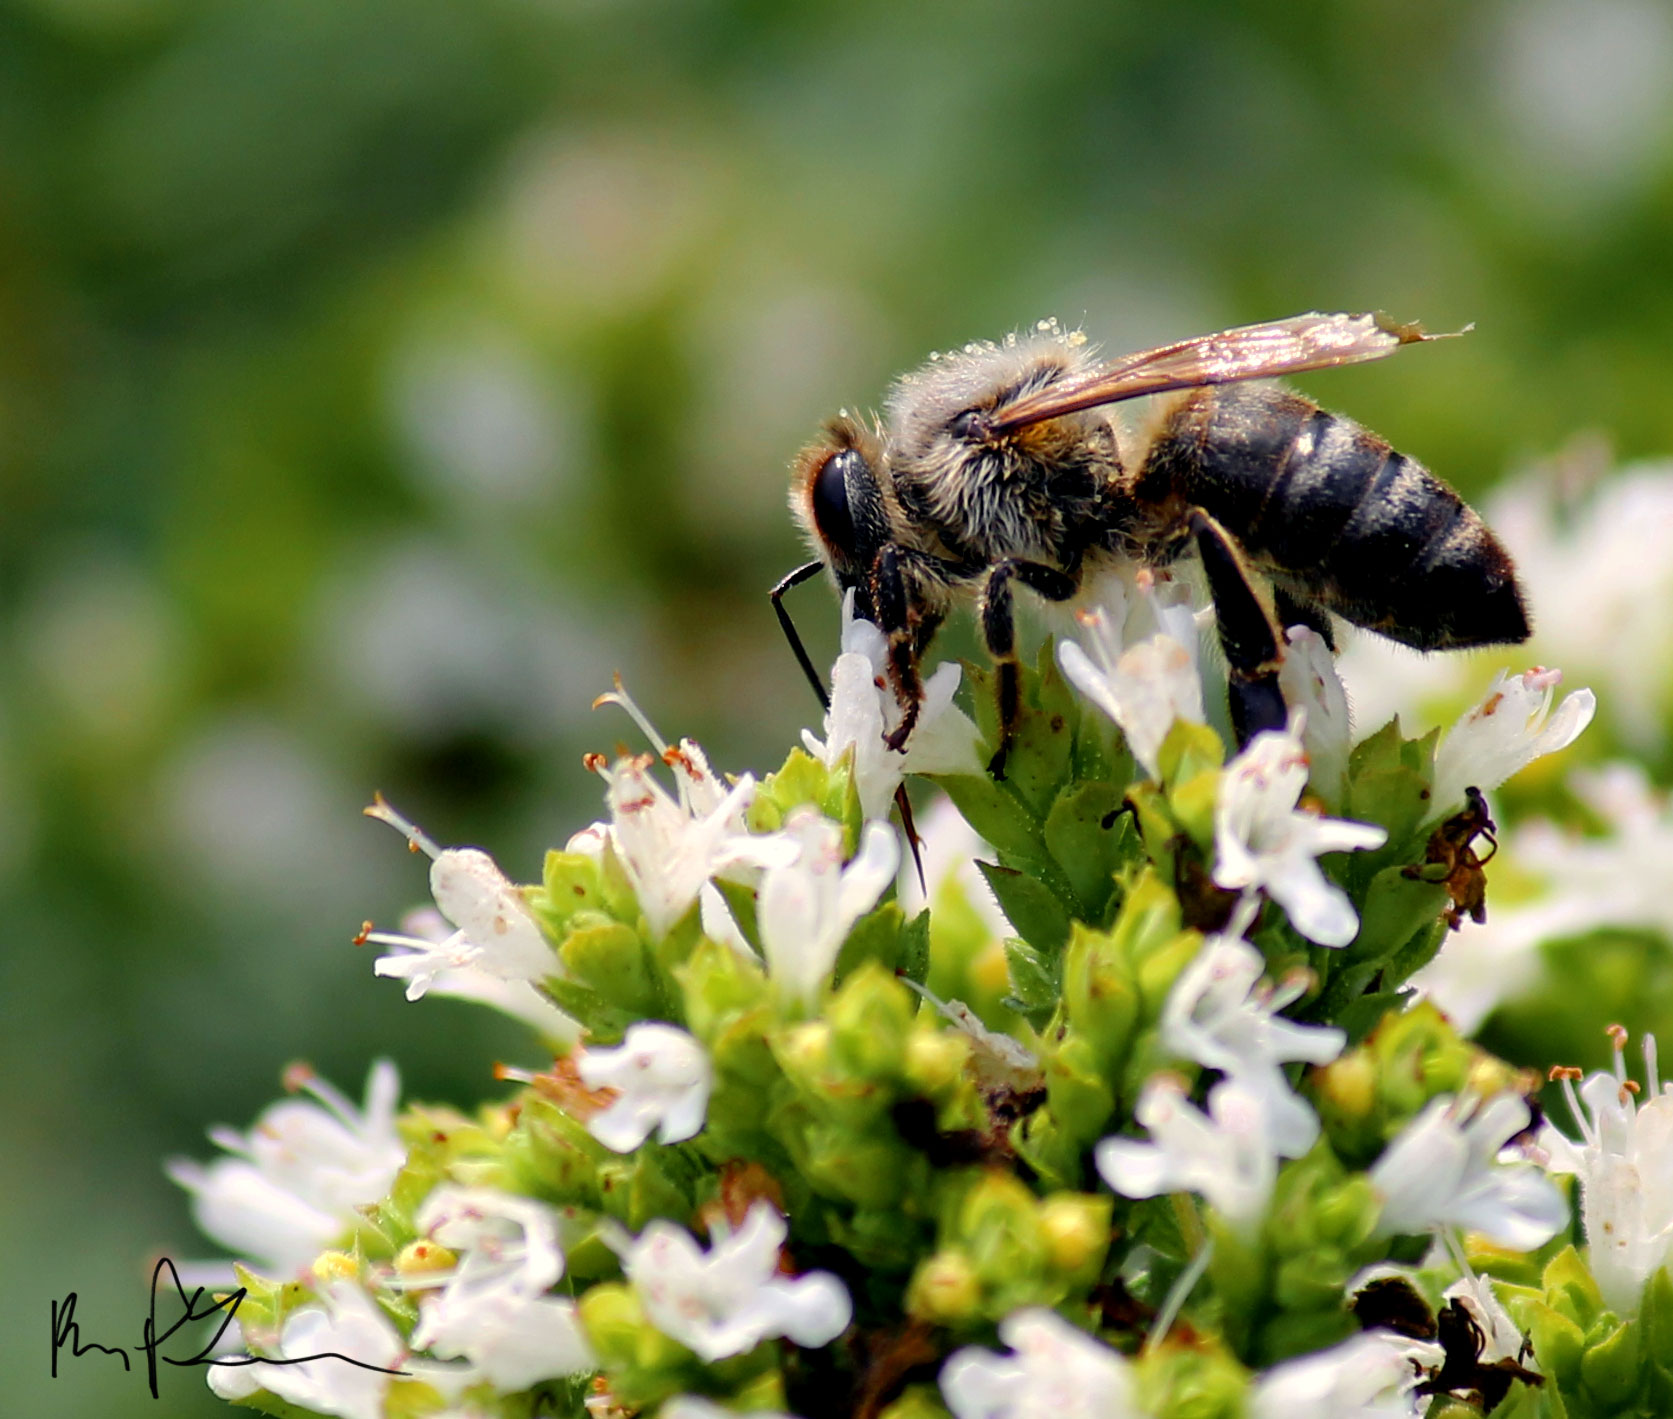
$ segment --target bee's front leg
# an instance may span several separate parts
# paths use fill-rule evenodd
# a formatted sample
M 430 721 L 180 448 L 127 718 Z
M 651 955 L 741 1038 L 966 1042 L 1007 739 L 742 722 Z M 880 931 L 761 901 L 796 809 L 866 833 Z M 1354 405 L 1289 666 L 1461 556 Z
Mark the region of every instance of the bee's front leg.
M 876 608 L 879 626 L 888 640 L 887 673 L 903 715 L 899 724 L 884 738 L 888 748 L 900 753 L 916 724 L 924 695 L 919 668 L 922 647 L 928 640 L 919 628 L 920 612 L 913 594 L 914 585 L 903 549 L 891 544 L 883 546 L 875 561 L 872 574 L 873 603 Z
M 1058 603 L 1072 599 L 1079 589 L 1078 576 L 1038 563 L 1012 558 L 996 563 L 989 575 L 982 597 L 979 615 L 986 646 L 996 663 L 998 678 L 999 743 L 987 767 L 996 779 L 1004 779 L 1004 768 L 1020 716 L 1020 668 L 1015 651 L 1014 610 L 1011 583 L 1014 578 L 1047 599 Z

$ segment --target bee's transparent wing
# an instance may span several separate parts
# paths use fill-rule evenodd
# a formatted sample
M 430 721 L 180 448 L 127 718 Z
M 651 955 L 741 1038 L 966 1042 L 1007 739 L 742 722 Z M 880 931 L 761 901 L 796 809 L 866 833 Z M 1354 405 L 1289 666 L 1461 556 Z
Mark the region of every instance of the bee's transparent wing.
M 1430 335 L 1414 324 L 1399 324 L 1380 314 L 1313 313 L 1232 329 L 1128 355 L 1103 364 L 1083 376 L 1055 383 L 996 408 L 987 422 L 990 431 L 999 433 L 1084 409 L 1174 389 L 1288 375 L 1308 370 L 1378 359 L 1405 344 L 1445 337 Z

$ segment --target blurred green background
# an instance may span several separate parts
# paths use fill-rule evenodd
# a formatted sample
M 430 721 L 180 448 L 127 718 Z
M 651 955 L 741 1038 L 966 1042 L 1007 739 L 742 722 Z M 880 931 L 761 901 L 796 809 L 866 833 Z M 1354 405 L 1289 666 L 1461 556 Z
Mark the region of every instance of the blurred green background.
M 12 0 L 0 4 L 0 1000 L 0 1196 L 6 1216 L 0 1351 L 8 1414 L 215 1414 L 197 1374 L 165 1374 L 160 1405 L 111 1359 L 88 1355 L 48 1381 L 47 1302 L 76 1289 L 88 1339 L 136 1340 L 148 1257 L 209 1255 L 160 1160 L 209 1150 L 204 1125 L 251 1122 L 291 1058 L 307 1058 L 356 1096 L 375 1054 L 400 1060 L 410 1095 L 475 1100 L 496 1057 L 531 1062 L 527 1040 L 474 1007 L 435 998 L 410 1007 L 348 942 L 363 917 L 389 926 L 426 888 L 396 836 L 357 814 L 376 787 L 445 843 L 483 843 L 518 877 L 600 807 L 579 755 L 634 736 L 623 717 L 588 710 L 616 668 L 666 734 L 695 734 L 722 768 L 773 767 L 813 709 L 762 594 L 802 553 L 783 505 L 787 461 L 823 415 L 876 401 L 890 375 L 930 350 L 1059 315 L 1116 350 L 1307 309 L 1382 309 L 1473 337 L 1301 382 L 1477 496 L 1505 471 L 1596 430 L 1624 457 L 1673 451 L 1673 17 L 1661 0 L 1273 0 L 1269 3 L 712 3 L 708 0 Z M 818 656 L 834 645 L 835 601 L 816 586 L 795 601 Z

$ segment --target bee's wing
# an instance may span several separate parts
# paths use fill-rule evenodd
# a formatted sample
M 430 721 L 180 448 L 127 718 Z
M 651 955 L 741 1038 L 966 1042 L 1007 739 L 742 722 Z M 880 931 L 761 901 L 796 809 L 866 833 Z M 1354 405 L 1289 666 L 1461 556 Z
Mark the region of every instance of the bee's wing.
M 1080 377 L 1056 383 L 995 408 L 987 424 L 995 434 L 1087 408 L 1175 389 L 1278 376 L 1381 358 L 1404 344 L 1445 337 L 1430 335 L 1414 324 L 1397 324 L 1381 314 L 1326 314 L 1314 312 L 1272 322 L 1236 328 L 1132 354 L 1104 363 Z

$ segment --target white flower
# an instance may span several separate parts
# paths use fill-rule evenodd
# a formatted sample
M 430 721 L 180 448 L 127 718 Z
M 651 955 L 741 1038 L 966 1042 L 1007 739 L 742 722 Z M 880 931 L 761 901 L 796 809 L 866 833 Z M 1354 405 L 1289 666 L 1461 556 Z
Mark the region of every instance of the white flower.
M 969 774 L 979 772 L 978 733 L 969 718 L 952 703 L 962 674 L 957 663 L 945 662 L 925 681 L 918 719 L 902 753 L 888 749 L 884 739 L 900 722 L 903 714 L 887 680 L 887 641 L 876 625 L 854 616 L 855 592 L 850 588 L 843 600 L 841 652 L 832 668 L 830 705 L 824 719 L 824 740 L 803 731 L 805 748 L 828 768 L 835 768 L 852 748 L 852 768 L 863 815 L 868 819 L 886 817 L 894 794 L 905 774 Z
M 1359 923 L 1348 896 L 1325 878 L 1315 859 L 1322 853 L 1380 847 L 1387 837 L 1382 827 L 1317 816 L 1295 809 L 1308 778 L 1308 760 L 1300 737 L 1306 715 L 1295 710 L 1285 731 L 1265 731 L 1254 736 L 1244 750 L 1226 766 L 1215 806 L 1216 861 L 1212 878 L 1224 888 L 1263 889 L 1284 909 L 1298 932 L 1319 945 L 1338 947 L 1353 941 Z
M 1531 1115 L 1526 1101 L 1514 1093 L 1500 1093 L 1483 1102 L 1438 1095 L 1390 1144 L 1369 1172 L 1369 1179 L 1384 1201 L 1377 1229 L 1381 1235 L 1416 1233 L 1439 1227 L 1459 1227 L 1482 1234 L 1495 1244 L 1519 1251 L 1535 1250 L 1568 1223 L 1568 1204 L 1547 1177 L 1531 1163 L 1497 1161 L 1511 1138 L 1529 1125 Z
M 1609 1308 L 1625 1318 L 1636 1314 L 1648 1277 L 1668 1264 L 1673 1243 L 1673 1099 L 1659 1079 L 1654 1036 L 1645 1035 L 1645 1097 L 1636 1096 L 1629 1086 L 1624 1060 L 1625 1031 L 1616 1030 L 1614 1072 L 1595 1072 L 1576 1090 L 1566 1071 L 1559 1077 L 1582 1136 L 1577 1145 L 1547 1123 L 1538 1140 L 1550 1156 L 1550 1170 L 1577 1175 L 1591 1271 Z
M 1673 602 L 1673 560 L 1665 555 L 1673 537 L 1673 464 L 1645 464 L 1603 477 L 1604 464 L 1576 468 L 1592 451 L 1584 450 L 1502 485 L 1482 510 L 1515 559 L 1528 593 L 1539 654 L 1606 689 L 1609 711 L 1627 739 L 1639 750 L 1658 749 L 1666 744 L 1673 644 L 1665 608 Z M 1592 484 L 1583 500 L 1575 497 L 1576 487 Z M 1436 656 L 1429 660 L 1455 662 L 1457 658 Z
M 1536 668 L 1516 677 L 1500 671 L 1482 701 L 1466 713 L 1450 729 L 1437 747 L 1430 805 L 1430 821 L 1445 817 L 1463 805 L 1468 786 L 1490 792 L 1536 758 L 1567 748 L 1592 721 L 1597 701 L 1588 688 L 1567 695 L 1553 715 L 1550 707 L 1562 672 Z
M 516 1392 L 544 1379 L 586 1372 L 597 1366 L 579 1326 L 573 1300 L 545 1295 L 564 1272 L 564 1258 L 557 1239 L 558 1216 L 544 1204 L 493 1189 L 444 1185 L 431 1191 L 415 1219 L 418 1229 L 462 1258 L 449 1272 L 423 1273 L 403 1279 L 408 1290 L 438 1287 L 440 1293 L 423 1299 L 412 1345 L 445 1359 L 462 1358 L 500 1390 Z
M 1144 1198 L 1180 1190 L 1200 1193 L 1236 1230 L 1253 1231 L 1264 1217 L 1277 1174 L 1278 1157 L 1295 1155 L 1290 1141 L 1279 1137 L 1263 1094 L 1236 1079 L 1221 1080 L 1209 1091 L 1207 1115 L 1188 1102 L 1182 1080 L 1166 1074 L 1152 1077 L 1142 1091 L 1133 1116 L 1152 1135 L 1150 1144 L 1116 1136 L 1102 1140 L 1095 1149 L 1096 1169 L 1113 1190 L 1127 1197 Z
M 759 888 L 757 913 L 760 936 L 770 975 L 783 991 L 810 1004 L 832 971 L 844 940 L 857 919 L 871 909 L 895 875 L 900 851 L 894 831 L 885 822 L 869 821 L 863 831 L 858 855 L 844 867 L 842 828 L 809 807 L 795 809 L 786 821 L 783 836 L 799 848 L 792 862 L 768 867 Z
M 1129 1419 L 1140 1419 L 1130 1361 L 1048 1310 L 1031 1307 L 1011 1313 L 998 1324 L 999 1339 L 1015 1353 L 1008 1356 L 977 1347 L 966 1347 L 949 1356 L 940 1373 L 940 1389 L 956 1419 Z
M 1256 1378 L 1250 1397 L 1249 1419 L 1414 1419 L 1429 1402 L 1413 1393 L 1420 1377 L 1412 1361 L 1418 1355 L 1437 1365 L 1442 1357 L 1437 1347 L 1407 1340 L 1388 1331 L 1373 1330 L 1353 1337 L 1329 1349 L 1283 1362 Z
M 1056 658 L 1068 679 L 1120 727 L 1132 753 L 1152 778 L 1159 777 L 1159 752 L 1175 720 L 1204 723 L 1202 684 L 1195 657 L 1197 642 L 1192 614 L 1177 598 L 1181 588 L 1169 585 L 1169 598 L 1162 597 L 1147 583 L 1145 587 L 1155 620 L 1163 628 L 1154 635 L 1122 650 L 1124 606 L 1119 582 L 1110 581 L 1107 605 L 1094 605 L 1077 613 L 1077 619 L 1088 634 L 1086 644 L 1059 639 Z
M 326 1287 L 319 1303 L 294 1312 L 286 1319 L 276 1349 L 283 1364 L 220 1361 L 210 1366 L 207 1377 L 211 1390 L 230 1403 L 250 1396 L 261 1388 L 303 1409 L 347 1419 L 382 1419 L 392 1371 L 400 1371 L 407 1352 L 399 1333 L 370 1296 L 353 1284 L 337 1283 Z
M 412 847 L 431 856 L 430 886 L 438 911 L 457 930 L 439 941 L 382 933 L 366 933 L 361 940 L 397 947 L 396 953 L 378 958 L 373 967 L 377 975 L 407 979 L 407 999 L 420 999 L 438 977 L 447 972 L 477 972 L 499 980 L 535 982 L 558 970 L 558 960 L 516 888 L 486 853 L 476 848 L 443 849 L 379 797 L 365 813 L 402 831 Z
M 1614 763 L 1594 773 L 1577 772 L 1570 779 L 1572 789 L 1611 830 L 1607 837 L 1582 837 L 1537 820 L 1501 840 L 1504 851 L 1519 867 L 1537 873 L 1547 884 L 1545 896 L 1506 909 L 1495 907 L 1485 924 L 1463 923 L 1431 963 L 1411 977 L 1411 983 L 1433 998 L 1465 1035 L 1471 1034 L 1501 1001 L 1534 988 L 1545 972 L 1540 944 L 1610 926 L 1655 930 L 1673 940 L 1673 897 L 1663 886 L 1667 864 L 1673 861 L 1673 816 L 1666 798 L 1652 790 L 1642 769 L 1630 763 Z
M 578 1038 L 580 1026 L 559 1008 L 530 980 L 515 980 L 493 975 L 470 964 L 435 966 L 434 952 L 440 947 L 448 947 L 454 932 L 435 908 L 424 908 L 409 913 L 402 920 L 400 933 L 367 932 L 362 941 L 394 948 L 399 953 L 424 955 L 425 994 L 467 1000 L 486 1005 L 527 1024 L 552 1043 L 570 1045 Z M 406 972 L 388 967 L 377 974 L 400 976 Z
M 653 1326 L 709 1362 L 747 1352 L 764 1339 L 782 1336 L 807 1349 L 826 1345 L 846 1329 L 852 1317 L 851 1299 L 840 1281 L 829 1273 L 815 1272 L 791 1279 L 777 1269 L 787 1230 L 783 1219 L 769 1203 L 757 1201 L 737 1231 L 717 1239 L 706 1256 L 686 1230 L 666 1220 L 652 1221 L 638 1237 L 605 1237 L 621 1257 L 625 1273 Z
M 676 801 L 650 773 L 650 757 L 621 759 L 611 768 L 598 768 L 608 785 L 607 801 L 611 812 L 610 840 L 623 865 L 653 936 L 664 936 L 698 899 L 702 887 L 714 876 L 740 865 L 764 866 L 783 861 L 791 850 L 774 835 L 749 835 L 742 817 L 756 789 L 753 778 L 745 773 L 731 789 L 713 801 L 713 786 L 708 779 L 676 778 L 680 799 Z
M 1208 936 L 1194 961 L 1179 975 L 1162 1010 L 1160 1039 L 1169 1051 L 1237 1079 L 1264 1098 L 1275 1136 L 1283 1143 L 1286 1156 L 1299 1156 L 1310 1148 L 1318 1133 L 1318 1117 L 1290 1088 L 1280 1065 L 1289 1061 L 1325 1064 L 1339 1056 L 1347 1037 L 1341 1029 L 1297 1023 L 1281 1017 L 1277 1012 L 1306 993 L 1306 980 L 1295 979 L 1280 987 L 1257 986 L 1265 967 L 1264 956 L 1240 936 L 1248 926 L 1247 906 L 1226 933 Z
M 1538 905 L 1547 917 L 1546 938 L 1584 931 L 1603 924 L 1659 931 L 1673 941 L 1673 899 L 1665 889 L 1665 873 L 1673 857 L 1673 803 L 1652 790 L 1642 769 L 1632 763 L 1615 763 L 1596 773 L 1575 773 L 1570 786 L 1612 830 L 1606 838 L 1571 837 L 1542 822 L 1528 825 L 1513 841 L 1518 864 L 1539 872 L 1552 886 L 1552 894 Z
M 629 1027 L 619 1049 L 582 1049 L 576 1056 L 579 1075 L 588 1088 L 615 1088 L 619 1096 L 604 1110 L 587 1121 L 588 1132 L 615 1152 L 628 1153 L 639 1147 L 655 1128 L 662 1143 L 674 1143 L 693 1137 L 703 1128 L 714 1072 L 702 1045 L 686 1031 L 660 1022 L 640 1022 Z
M 1308 626 L 1295 626 L 1287 628 L 1288 649 L 1279 667 L 1279 681 L 1285 704 L 1304 711 L 1303 745 L 1309 760 L 1309 778 L 1314 789 L 1331 807 L 1341 804 L 1349 759 L 1351 727 L 1347 697 L 1335 660 L 1322 635 Z
M 178 1158 L 167 1165 L 168 1176 L 191 1192 L 194 1218 L 202 1230 L 258 1270 L 286 1280 L 298 1275 L 359 1220 L 356 1208 L 383 1198 L 407 1156 L 393 1124 L 400 1081 L 393 1063 L 378 1060 L 370 1072 L 362 1111 L 332 1087 L 308 1072 L 292 1072 L 290 1080 L 318 1101 L 285 1100 L 268 1108 L 246 1135 L 225 1127 L 210 1130 L 210 1139 L 232 1156 L 204 1165 Z

